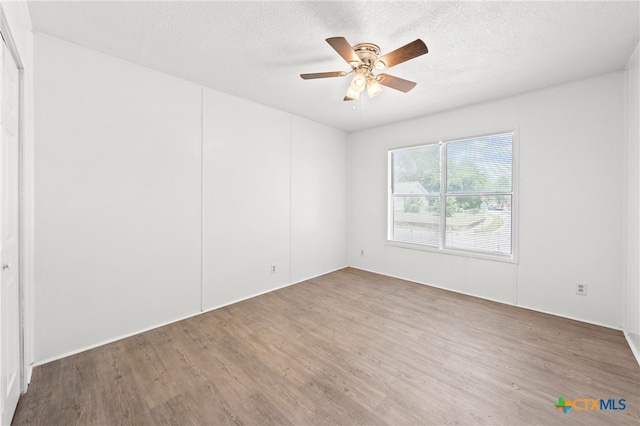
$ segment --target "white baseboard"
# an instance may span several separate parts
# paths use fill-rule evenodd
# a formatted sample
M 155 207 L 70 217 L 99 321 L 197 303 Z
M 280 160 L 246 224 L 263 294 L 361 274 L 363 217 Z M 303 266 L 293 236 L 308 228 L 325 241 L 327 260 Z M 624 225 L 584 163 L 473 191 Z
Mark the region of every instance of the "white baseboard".
M 49 358 L 37 361 L 33 364 L 32 368 L 74 355 L 124 339 L 167 325 L 193 317 L 202 313 L 199 311 L 194 313 L 156 325 L 148 327 L 129 333 L 128 333 L 90 345 Z
M 274 288 L 245 297 L 241 298 L 228 302 L 209 308 L 203 309 L 202 313 L 209 312 L 223 307 L 228 306 L 256 297 L 275 291 L 294 285 L 313 279 L 320 276 L 325 275 L 345 268 L 348 266 L 344 266 L 338 268 L 297 281 L 290 283 Z
M 490 301 L 533 311 L 572 320 L 607 328 L 620 331 L 622 330 L 622 328 L 587 320 L 556 313 L 522 305 L 511 303 L 504 301 L 457 290 L 414 280 L 410 278 L 388 274 L 377 271 L 354 266 L 348 266 L 352 268 L 385 276 L 412 282 L 419 284 L 452 292 Z
M 510 303 L 500 300 L 490 298 L 417 281 L 406 277 L 398 276 L 384 273 L 359 267 L 345 265 L 341 267 L 319 274 L 245 297 L 219 305 L 172 320 L 104 341 L 75 350 L 52 358 L 39 361 L 30 366 L 27 371 L 27 383 L 30 383 L 33 369 L 35 367 L 89 350 L 167 325 L 187 319 L 198 315 L 218 309 L 294 285 L 349 267 L 356 269 L 389 277 L 417 283 L 423 285 L 473 297 L 546 314 L 590 324 L 616 330 L 622 330 L 608 325 L 547 311 L 520 305 Z M 625 330 L 624 335 L 639 365 L 640 365 L 640 347 L 637 347 L 630 335 Z
M 171 324 L 208 312 L 265 294 L 285 288 L 314 278 L 346 268 L 346 265 L 341 267 L 294 282 L 290 283 L 245 297 L 210 308 L 204 309 L 200 311 L 162 323 L 145 328 L 94 344 L 90 345 L 47 359 L 38 361 L 31 365 L 28 372 L 28 379 L 27 383 L 30 383 L 32 369 L 35 367 L 86 351 L 127 338 L 161 327 Z
M 636 360 L 640 366 L 640 336 L 634 339 L 632 335 L 625 330 L 624 333 L 626 339 Z
M 34 365 L 32 364 L 27 367 L 26 376 L 26 381 L 27 387 L 31 382 L 31 381 Z

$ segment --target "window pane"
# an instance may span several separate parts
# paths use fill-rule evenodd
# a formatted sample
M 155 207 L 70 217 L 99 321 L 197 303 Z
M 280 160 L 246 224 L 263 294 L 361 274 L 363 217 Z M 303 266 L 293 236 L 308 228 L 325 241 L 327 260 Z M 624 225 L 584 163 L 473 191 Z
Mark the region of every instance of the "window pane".
M 446 196 L 447 207 L 446 216 L 446 247 L 511 255 L 511 195 L 501 195 L 499 196 Z
M 503 134 L 447 143 L 447 193 L 490 192 L 511 192 L 512 188 L 512 134 Z
M 392 152 L 393 170 L 392 193 L 397 194 L 415 194 L 438 193 L 440 190 L 440 145 L 436 144 L 416 148 Z
M 393 213 L 393 240 L 403 242 L 408 242 L 434 246 L 439 247 L 439 234 L 440 220 L 439 197 L 409 197 L 395 196 L 393 199 L 394 206 Z

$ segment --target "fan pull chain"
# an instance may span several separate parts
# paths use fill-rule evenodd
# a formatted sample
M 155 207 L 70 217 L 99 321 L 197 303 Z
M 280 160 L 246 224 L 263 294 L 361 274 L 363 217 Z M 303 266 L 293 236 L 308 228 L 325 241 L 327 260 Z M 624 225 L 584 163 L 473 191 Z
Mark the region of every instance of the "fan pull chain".
M 354 111 L 358 111 L 359 108 L 360 112 L 360 116 L 363 117 L 364 117 L 364 96 L 359 96 L 361 97 L 357 100 L 353 101 L 352 108 Z M 360 105 L 358 109 L 358 101 Z

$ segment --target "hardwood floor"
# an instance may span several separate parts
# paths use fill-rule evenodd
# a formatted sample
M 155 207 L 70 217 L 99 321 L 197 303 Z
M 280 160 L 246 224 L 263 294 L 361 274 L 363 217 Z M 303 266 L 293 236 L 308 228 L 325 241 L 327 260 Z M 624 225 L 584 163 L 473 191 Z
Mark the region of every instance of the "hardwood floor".
M 20 400 L 13 424 L 71 425 L 170 424 L 520 424 L 640 424 L 640 370 L 621 332 L 513 307 L 349 268 L 37 367 L 27 394 Z M 561 395 L 566 401 L 581 398 L 626 400 L 626 410 L 562 411 L 554 407 Z

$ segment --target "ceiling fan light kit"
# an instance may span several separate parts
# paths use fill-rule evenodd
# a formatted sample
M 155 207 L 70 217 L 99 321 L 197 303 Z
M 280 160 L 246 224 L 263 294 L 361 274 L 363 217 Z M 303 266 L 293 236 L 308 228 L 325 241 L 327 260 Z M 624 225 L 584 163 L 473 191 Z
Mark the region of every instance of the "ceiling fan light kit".
M 369 43 L 363 43 L 352 46 L 344 37 L 333 37 L 325 40 L 351 67 L 351 72 L 341 71 L 301 74 L 301 79 L 311 79 L 335 77 L 341 77 L 353 73 L 354 75 L 344 98 L 345 101 L 357 100 L 366 87 L 368 96 L 372 98 L 380 94 L 383 86 L 389 87 L 406 93 L 415 87 L 417 83 L 382 73 L 377 75 L 372 71 L 389 68 L 428 53 L 427 46 L 422 40 L 418 39 L 387 54 L 380 57 L 380 49 L 377 45 Z

